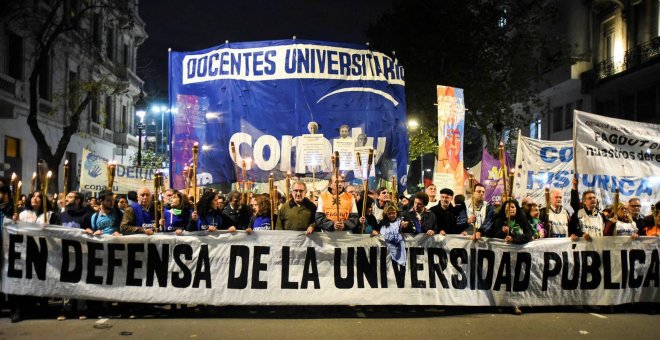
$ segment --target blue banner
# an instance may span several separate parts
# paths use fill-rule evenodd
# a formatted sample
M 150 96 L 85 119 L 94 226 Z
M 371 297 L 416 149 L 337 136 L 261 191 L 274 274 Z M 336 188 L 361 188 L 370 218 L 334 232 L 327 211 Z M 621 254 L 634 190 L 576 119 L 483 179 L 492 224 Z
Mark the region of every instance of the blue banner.
M 347 180 L 363 176 L 354 164 L 348 165 L 350 152 L 360 152 L 372 147 L 375 151 L 375 176 L 389 180 L 393 174 L 398 178 L 400 191 L 405 190 L 408 148 L 403 67 L 394 58 L 359 45 L 299 40 L 230 43 L 195 52 L 171 52 L 169 65 L 171 121 L 171 178 L 173 187 L 184 187 L 183 168 L 192 162 L 192 145 L 199 142 L 198 184 L 204 185 L 237 182 L 235 160 L 239 174 L 244 160 L 247 168 L 247 176 L 250 181 L 266 182 L 270 173 L 280 180 L 288 173 L 311 176 L 311 170 L 319 177 L 329 177 L 331 173 L 330 154 L 341 147 L 343 165 L 339 167 Z M 317 122 L 322 158 L 315 165 L 300 155 L 307 141 L 315 127 L 311 122 Z M 236 146 L 237 156 L 233 157 L 230 148 L 231 141 Z

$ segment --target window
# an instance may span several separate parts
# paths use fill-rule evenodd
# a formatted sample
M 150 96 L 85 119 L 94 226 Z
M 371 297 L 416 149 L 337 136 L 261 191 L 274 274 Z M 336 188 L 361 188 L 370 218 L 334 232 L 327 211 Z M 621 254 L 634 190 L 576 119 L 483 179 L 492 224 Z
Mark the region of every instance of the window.
M 7 32 L 8 37 L 7 42 L 7 54 L 8 52 L 7 61 L 5 66 L 5 70 L 8 75 L 15 79 L 22 80 L 23 78 L 23 66 L 24 62 L 23 57 L 23 39 L 19 36 L 10 31 Z
M 73 70 L 70 70 L 68 76 L 68 103 L 69 111 L 72 112 L 76 110 L 78 105 L 78 91 L 79 87 L 78 78 L 77 72 Z
M 105 101 L 105 115 L 103 120 L 102 123 L 103 127 L 108 129 L 112 129 L 113 115 L 114 117 L 113 112 L 112 97 L 110 96 L 106 96 Z
M 110 61 L 114 61 L 115 48 L 114 43 L 114 29 L 110 28 L 112 29 L 108 29 L 106 37 L 106 52 L 107 56 Z
M 102 47 L 102 28 L 100 14 L 96 13 L 93 17 L 92 28 L 92 37 L 93 43 L 95 47 L 100 48 Z
M 563 128 L 563 109 L 562 105 L 557 107 L 553 108 L 552 113 L 553 125 L 552 123 L 553 131 L 554 132 L 558 132 L 562 130 Z
M 537 139 L 541 139 L 542 137 L 542 122 L 541 118 L 531 122 L 530 125 L 530 138 Z
M 123 47 L 123 57 L 122 64 L 127 67 L 129 66 L 129 46 L 128 44 L 124 44 Z
M 100 108 L 98 100 L 98 95 L 92 99 L 90 105 L 91 112 L 90 115 L 91 121 L 98 124 L 100 123 L 100 117 L 99 112 Z
M 20 140 L 12 137 L 6 136 L 5 137 L 5 148 L 4 157 L 7 158 L 20 158 Z
M 565 105 L 564 112 L 564 117 L 565 129 L 572 129 L 573 125 L 574 115 L 574 110 L 573 103 L 569 103 Z
M 21 144 L 21 140 L 19 139 L 8 136 L 3 137 L 5 141 L 4 156 L 4 163 L 9 164 L 9 169 L 5 171 L 5 174 L 10 174 L 14 172 L 20 175 L 22 172 L 22 165 Z
M 51 76 L 52 78 L 51 69 L 51 62 L 50 57 L 47 56 L 44 62 L 41 67 L 39 74 L 39 94 L 42 99 L 50 100 L 51 94 Z
M 121 122 L 121 130 L 120 128 L 121 133 L 125 133 L 127 132 L 128 124 L 128 110 L 126 105 L 122 105 Z
M 611 18 L 602 23 L 602 29 L 602 60 L 607 60 L 613 58 L 614 54 L 615 32 L 615 18 Z

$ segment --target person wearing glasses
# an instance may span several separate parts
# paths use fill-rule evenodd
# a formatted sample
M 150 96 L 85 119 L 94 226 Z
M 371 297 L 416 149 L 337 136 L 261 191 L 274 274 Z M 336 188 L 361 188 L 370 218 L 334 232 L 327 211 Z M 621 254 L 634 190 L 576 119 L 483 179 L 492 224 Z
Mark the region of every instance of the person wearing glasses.
M 303 181 L 298 181 L 293 184 L 292 191 L 292 195 L 293 199 L 282 205 L 278 212 L 278 216 L 276 226 L 276 230 L 305 231 L 306 235 L 312 234 L 316 229 L 315 215 L 316 213 L 316 206 L 306 196 L 307 190 L 306 185 Z
M 603 234 L 606 236 L 629 236 L 633 239 L 637 239 L 639 235 L 638 234 L 638 228 L 633 220 L 631 215 L 629 211 L 629 207 L 625 203 L 621 203 L 618 207 L 614 217 L 610 220 L 606 222 Z
M 484 200 L 485 194 L 485 187 L 480 184 L 475 184 L 471 199 L 465 202 L 465 210 L 461 213 L 461 217 L 457 218 L 457 221 L 462 221 L 459 229 L 465 230 L 470 234 L 472 234 L 472 239 L 477 240 L 482 236 L 493 237 L 495 232 L 490 229 L 495 213 L 494 207 Z
M 641 212 L 641 202 L 639 198 L 633 197 L 628 201 L 629 211 L 633 220 L 640 231 L 649 226 L 653 226 L 653 216 L 648 217 L 644 216 Z
M 120 230 L 122 234 L 140 234 L 153 235 L 154 231 L 154 218 L 155 220 L 154 207 L 152 204 L 152 196 L 150 191 L 146 186 L 138 190 L 138 202 L 125 208 L 123 217 L 121 223 Z
M 391 194 L 386 187 L 380 187 L 377 191 L 377 198 L 374 205 L 373 209 L 373 213 L 378 223 L 382 220 L 384 216 L 384 208 L 391 200 Z
M 578 198 L 578 181 L 575 176 L 572 181 L 571 200 L 571 205 L 575 210 L 569 222 L 569 231 L 570 237 L 573 241 L 577 241 L 581 236 L 587 241 L 591 241 L 592 236 L 604 236 L 604 229 L 607 219 L 598 208 L 598 202 L 594 190 L 588 190 L 582 193 L 581 205 Z

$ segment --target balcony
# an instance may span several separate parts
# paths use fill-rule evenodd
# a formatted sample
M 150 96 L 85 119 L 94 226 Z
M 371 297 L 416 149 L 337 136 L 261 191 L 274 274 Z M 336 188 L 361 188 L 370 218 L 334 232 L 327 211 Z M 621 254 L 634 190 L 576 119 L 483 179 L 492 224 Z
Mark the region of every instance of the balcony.
M 622 60 L 617 62 L 612 58 L 602 61 L 595 66 L 595 73 L 598 79 L 601 80 L 631 69 L 646 63 L 652 60 L 656 60 L 660 55 L 660 35 L 649 41 L 634 47 L 625 52 Z
M 141 88 L 143 84 L 143 81 L 133 72 L 127 67 L 123 66 L 119 66 L 121 67 L 117 67 L 115 72 L 118 78 L 127 81 L 135 86 L 139 88 Z
M 129 133 L 116 133 L 115 135 L 114 142 L 115 144 L 120 145 L 138 147 L 138 138 Z

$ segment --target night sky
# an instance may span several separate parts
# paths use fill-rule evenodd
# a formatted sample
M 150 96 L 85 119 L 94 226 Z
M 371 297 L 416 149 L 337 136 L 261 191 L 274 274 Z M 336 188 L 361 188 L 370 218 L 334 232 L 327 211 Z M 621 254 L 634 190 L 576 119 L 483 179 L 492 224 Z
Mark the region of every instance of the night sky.
M 395 0 L 335 0 L 331 1 L 309 0 L 249 0 L 235 1 L 187 0 L 183 1 L 167 0 L 146 0 L 140 2 L 139 14 L 146 24 L 146 31 L 150 37 L 138 48 L 138 74 L 145 82 L 145 90 L 151 98 L 157 97 L 165 99 L 167 95 L 167 49 L 171 48 L 175 51 L 193 51 L 223 44 L 227 39 L 231 42 L 290 39 L 295 35 L 300 39 L 358 43 L 366 43 L 366 31 L 370 23 L 375 22 L 383 12 L 390 9 Z

